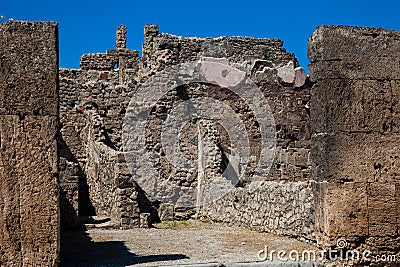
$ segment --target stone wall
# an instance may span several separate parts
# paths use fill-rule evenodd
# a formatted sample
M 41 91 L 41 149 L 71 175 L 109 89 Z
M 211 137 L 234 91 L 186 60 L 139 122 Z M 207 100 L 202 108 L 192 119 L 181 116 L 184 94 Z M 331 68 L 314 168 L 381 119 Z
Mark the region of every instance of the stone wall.
M 144 29 L 144 41 L 142 50 L 143 70 L 144 74 L 149 75 L 161 70 L 168 66 L 175 65 L 180 63 L 196 61 L 201 57 L 226 58 L 232 64 L 236 64 L 244 69 L 250 67 L 256 59 L 262 59 L 267 61 L 271 64 L 280 65 L 284 65 L 291 61 L 294 63 L 294 67 L 298 67 L 298 63 L 293 53 L 287 53 L 283 47 L 283 41 L 272 38 L 236 37 L 200 38 L 186 38 L 169 34 L 159 33 L 158 25 L 146 25 Z
M 126 27 L 121 25 L 117 31 L 116 48 L 103 53 L 82 55 L 80 70 L 58 69 L 58 46 L 57 25 L 53 23 L 12 22 L 0 26 L 0 181 L 0 265 L 12 266 L 57 265 L 59 250 L 60 210 L 63 228 L 77 228 L 79 216 L 109 216 L 120 228 L 145 227 L 160 219 L 185 219 L 195 215 L 202 219 L 244 226 L 276 234 L 293 236 L 317 241 L 322 247 L 334 247 L 341 236 L 346 238 L 350 248 L 369 248 L 375 253 L 398 253 L 400 241 L 399 127 L 400 123 L 400 36 L 398 32 L 376 29 L 349 27 L 318 27 L 310 39 L 309 48 L 311 83 L 293 54 L 286 52 L 280 40 L 245 37 L 187 38 L 159 33 L 157 24 L 145 26 L 142 58 L 137 51 L 126 49 Z M 122 143 L 123 124 L 130 107 L 129 102 L 145 81 L 176 64 L 200 60 L 229 65 L 241 70 L 253 81 L 267 100 L 273 114 L 276 133 L 276 153 L 269 173 L 262 177 L 258 188 L 253 190 L 250 182 L 262 149 L 259 126 L 254 113 L 243 99 L 226 88 L 205 82 L 193 82 L 171 89 L 155 103 L 146 121 L 144 147 L 152 156 L 150 163 L 163 179 L 184 187 L 196 187 L 203 180 L 221 179 L 230 162 L 235 162 L 230 172 L 235 175 L 241 167 L 227 132 L 219 122 L 197 117 L 183 125 L 178 139 L 181 153 L 199 164 L 183 170 L 169 165 L 161 139 L 163 125 L 177 106 L 189 99 L 213 98 L 231 107 L 242 121 L 249 137 L 251 159 L 244 175 L 227 194 L 197 210 L 197 215 L 193 210 L 164 203 L 143 191 L 129 167 Z M 204 106 L 203 111 L 214 113 L 213 106 Z M 165 85 L 156 79 L 160 88 Z
M 284 234 L 305 236 L 311 239 L 310 231 L 313 223 L 313 207 L 308 206 L 312 198 L 308 193 L 311 166 L 308 159 L 310 144 L 309 109 L 310 90 L 304 70 L 300 68 L 294 55 L 285 51 L 282 41 L 275 39 L 260 39 L 249 37 L 189 38 L 160 33 L 157 25 L 146 25 L 144 33 L 143 56 L 138 58 L 138 52 L 126 48 L 126 28 L 122 26 L 117 31 L 116 49 L 110 50 L 103 54 L 82 55 L 80 70 L 60 69 L 60 114 L 62 125 L 61 131 L 64 145 L 60 155 L 81 168 L 79 182 L 63 183 L 79 192 L 78 204 L 75 197 L 70 198 L 71 207 L 79 207 L 76 213 L 82 215 L 107 214 L 119 221 L 124 217 L 115 207 L 116 192 L 129 191 L 129 196 L 122 197 L 127 203 L 118 205 L 132 207 L 136 214 L 127 216 L 134 219 L 123 219 L 135 226 L 140 213 L 151 212 L 153 221 L 159 218 L 180 219 L 190 217 L 194 213 L 177 206 L 172 208 L 172 216 L 163 216 L 170 213 L 170 206 L 159 203 L 134 186 L 129 189 L 118 190 L 117 173 L 112 172 L 116 158 L 123 149 L 121 145 L 122 125 L 131 97 L 149 78 L 173 65 L 203 59 L 230 65 L 246 73 L 257 85 L 268 101 L 274 116 L 277 132 L 277 155 L 270 172 L 263 180 L 272 181 L 263 188 L 268 192 L 271 184 L 275 188 L 281 187 L 276 196 L 280 199 L 290 198 L 285 188 L 296 195 L 294 204 L 284 206 L 271 201 L 266 212 L 275 215 L 279 213 L 292 214 L 281 219 L 280 225 L 270 225 L 267 217 L 257 216 L 244 219 L 237 215 L 231 217 L 231 222 L 239 224 L 247 223 L 258 225 L 271 232 L 284 232 Z M 245 177 L 251 177 L 261 150 L 260 132 L 253 112 L 242 99 L 225 88 L 205 83 L 193 83 L 174 88 L 157 101 L 147 121 L 146 148 L 154 154 L 154 166 L 164 179 L 170 179 L 180 186 L 196 187 L 197 183 L 197 164 L 188 169 L 171 168 L 161 143 L 161 128 L 169 113 L 177 106 L 187 100 L 208 97 L 218 100 L 228 105 L 238 114 L 249 134 L 251 161 Z M 206 169 L 209 177 L 223 172 L 233 156 L 231 142 L 225 130 L 216 124 L 210 128 L 210 132 L 218 131 L 217 137 L 203 136 L 205 140 L 211 140 L 205 155 L 217 159 Z M 198 155 L 198 127 L 207 123 L 201 120 L 185 124 L 180 136 L 180 146 L 186 157 L 196 160 Z M 238 188 L 222 202 L 213 203 L 213 209 L 221 209 L 229 201 L 246 191 L 241 188 L 246 186 L 246 178 L 238 183 Z M 89 119 L 94 109 L 103 126 L 98 138 L 91 138 L 90 130 L 94 122 Z M 243 203 L 236 205 L 236 212 L 247 207 L 246 214 L 252 212 L 251 202 L 259 198 L 257 193 L 243 197 Z M 226 220 L 226 214 L 217 215 L 210 207 L 210 214 L 202 213 L 203 218 L 220 221 Z M 293 219 L 303 218 L 296 230 L 283 230 L 285 225 L 292 225 Z M 298 210 L 310 210 L 310 219 L 299 216 Z M 132 197 L 132 191 L 139 195 L 138 209 Z M 134 178 L 124 173 L 125 180 L 130 181 Z M 260 198 L 266 195 L 260 191 Z M 69 193 L 71 197 L 77 193 Z
M 61 69 L 60 74 L 60 114 L 62 126 L 61 131 L 63 145 L 61 151 L 62 160 L 77 168 L 78 179 L 70 180 L 67 175 L 63 175 L 61 181 L 62 192 L 72 197 L 66 198 L 71 205 L 64 207 L 66 212 L 76 213 L 76 219 L 80 216 L 88 216 L 95 215 L 111 217 L 119 226 L 134 225 L 139 225 L 139 214 L 136 210 L 137 203 L 135 199 L 128 201 L 137 191 L 131 180 L 131 176 L 124 162 L 124 157 L 118 154 L 121 144 L 121 131 L 124 113 L 129 101 L 132 89 L 129 84 L 119 85 L 118 70 L 104 71 L 89 70 L 91 71 Z M 129 194 L 125 204 L 118 204 L 118 196 L 122 191 Z M 70 228 L 76 225 L 77 220 L 69 220 L 72 218 L 64 218 L 65 228 Z M 121 206 L 128 206 L 129 211 L 121 210 Z M 73 194 L 69 193 L 71 188 L 75 188 Z M 134 211 L 136 215 L 126 216 Z M 134 217 L 137 222 L 130 221 Z
M 96 215 L 101 216 L 109 217 L 116 223 L 118 227 L 126 228 L 139 227 L 139 217 L 140 211 L 137 199 L 139 194 L 137 186 L 126 164 L 123 153 L 116 150 L 108 146 L 103 142 L 105 139 L 104 124 L 96 110 L 91 110 L 87 112 L 89 125 L 88 134 L 88 139 L 86 147 L 87 155 L 87 162 L 85 166 L 85 172 L 87 175 L 87 180 L 90 200 Z
M 57 141 L 59 128 L 58 105 L 58 32 L 56 23 L 26 22 L 7 22 L 0 25 L 0 209 L 0 266 L 56 266 L 59 259 L 59 222 L 58 157 Z
M 283 182 L 266 181 L 256 191 L 250 191 L 245 188 L 239 188 L 232 191 L 215 202 L 203 208 L 201 212 L 203 220 L 208 220 L 226 223 L 230 225 L 237 225 L 279 235 L 284 235 L 311 240 L 315 240 L 314 229 L 314 206 L 315 202 L 312 182 Z
M 309 111 L 310 91 L 309 84 L 301 68 L 295 68 L 290 62 L 282 65 L 266 67 L 270 63 L 256 58 L 251 68 L 246 70 L 249 77 L 253 80 L 263 93 L 269 104 L 275 121 L 276 133 L 276 139 L 275 158 L 268 174 L 260 179 L 264 181 L 254 193 L 249 189 L 249 185 L 245 184 L 234 189 L 226 195 L 201 209 L 201 215 L 202 219 L 250 227 L 255 229 L 277 234 L 301 237 L 310 240 L 315 240 L 314 231 L 314 213 L 315 209 L 311 178 L 311 163 L 309 159 L 311 140 L 310 120 Z M 229 139 L 222 138 L 222 151 L 228 154 L 230 150 Z M 259 144 L 256 139 L 251 145 L 253 155 L 257 155 Z M 257 136 L 258 131 L 250 131 L 250 136 Z M 237 113 L 246 114 L 242 109 Z M 287 76 L 281 75 L 287 72 Z
M 309 41 L 309 52 L 311 77 L 313 81 L 311 113 L 313 136 L 312 158 L 314 171 L 314 178 L 317 182 L 315 192 L 317 197 L 316 224 L 316 233 L 318 241 L 325 246 L 333 246 L 339 237 L 345 237 L 352 246 L 366 246 L 373 250 L 399 252 L 400 200 L 400 161 L 399 157 L 400 153 L 400 88 L 399 84 L 400 64 L 400 33 L 379 29 L 348 27 L 328 27 L 324 26 L 316 29 Z
M 135 75 L 125 77 L 123 74 L 137 71 L 138 52 L 119 47 L 115 50 L 110 50 L 105 54 L 91 54 L 81 56 L 81 70 L 65 69 L 60 69 L 60 98 L 61 144 L 60 155 L 63 163 L 65 161 L 67 166 L 75 166 L 77 176 L 70 177 L 68 169 L 62 172 L 60 182 L 62 194 L 66 196 L 61 207 L 63 214 L 71 214 L 63 217 L 62 225 L 65 229 L 78 227 L 78 218 L 97 215 L 110 217 L 116 226 L 126 228 L 139 226 L 139 213 L 152 213 L 153 220 L 157 220 L 152 205 L 134 182 L 121 153 L 122 124 L 129 101 L 136 87 L 137 81 Z M 117 35 L 120 46 L 124 46 L 124 27 L 120 27 Z M 137 199 L 141 200 L 140 209 Z

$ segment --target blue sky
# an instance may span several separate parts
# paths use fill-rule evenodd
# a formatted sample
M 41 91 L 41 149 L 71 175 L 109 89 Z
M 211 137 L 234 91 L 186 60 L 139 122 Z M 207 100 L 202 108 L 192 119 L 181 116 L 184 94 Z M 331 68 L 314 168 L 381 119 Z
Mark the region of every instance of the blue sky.
M 360 1 L 343 0 L 329 1 L 294 1 L 290 0 L 282 1 L 211 1 L 207 0 L 202 2 L 192 1 L 130 1 L 126 0 L 112 1 L 93 0 L 85 1 L 74 0 L 64 1 L 1 0 L 0 13 L 18 20 L 55 21 L 59 23 L 60 67 L 79 68 L 79 57 L 84 53 L 97 52 L 104 52 L 115 47 L 115 31 L 119 24 L 127 25 L 128 48 L 140 50 L 143 39 L 143 25 L 153 23 L 159 24 L 161 32 L 185 36 L 209 37 L 226 36 L 240 36 L 271 37 L 283 39 L 285 48 L 289 51 L 295 53 L 301 65 L 306 68 L 309 63 L 307 57 L 307 39 L 316 27 L 323 24 L 379 27 L 396 30 L 400 30 L 400 1 L 372 1 L 368 0 Z

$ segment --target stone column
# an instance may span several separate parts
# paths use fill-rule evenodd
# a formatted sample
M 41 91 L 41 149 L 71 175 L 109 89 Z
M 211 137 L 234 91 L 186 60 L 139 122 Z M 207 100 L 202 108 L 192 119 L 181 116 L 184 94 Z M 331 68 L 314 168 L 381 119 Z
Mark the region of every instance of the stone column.
M 319 243 L 325 246 L 334 246 L 340 237 L 346 238 L 351 248 L 364 244 L 374 251 L 395 251 L 399 249 L 400 203 L 400 59 L 400 32 L 366 28 L 322 26 L 316 29 L 309 41 L 310 76 L 314 84 L 311 97 L 312 141 L 313 145 L 311 154 L 316 182 L 315 192 L 317 197 L 316 210 L 316 232 Z
M 58 159 L 57 138 L 59 126 L 58 121 L 58 29 L 56 23 L 33 22 L 7 22 L 0 25 L 0 266 L 54 266 L 58 264 L 59 258 L 59 220 Z
M 117 28 L 116 37 L 116 48 L 119 49 L 123 48 L 122 49 L 126 48 L 126 40 L 127 42 L 126 35 L 126 27 L 125 25 L 121 25 Z

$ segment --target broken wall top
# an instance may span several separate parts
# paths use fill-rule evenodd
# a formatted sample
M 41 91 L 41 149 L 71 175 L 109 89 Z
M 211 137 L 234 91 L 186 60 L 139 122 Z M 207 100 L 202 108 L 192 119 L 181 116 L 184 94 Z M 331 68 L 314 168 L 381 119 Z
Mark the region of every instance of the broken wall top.
M 334 79 L 338 78 L 357 79 L 400 79 L 400 32 L 375 28 L 367 28 L 344 26 L 319 26 L 309 39 L 308 54 L 311 63 L 318 63 L 309 66 L 311 78 L 316 77 L 320 79 Z
M 144 26 L 144 39 L 141 62 L 139 62 L 139 52 L 125 48 L 126 40 L 126 28 L 121 27 L 117 33 L 117 48 L 113 50 L 109 50 L 105 53 L 87 54 L 82 56 L 81 61 L 81 69 L 86 70 L 111 70 L 119 67 L 120 61 L 122 57 L 131 62 L 127 67 L 134 68 L 141 66 L 151 72 L 159 70 L 168 65 L 173 65 L 186 62 L 199 60 L 203 56 L 221 58 L 223 57 L 228 59 L 232 62 L 243 62 L 247 61 L 249 64 L 256 59 L 262 59 L 267 60 L 276 65 L 284 65 L 292 61 L 295 68 L 299 64 L 293 53 L 288 53 L 283 47 L 283 42 L 277 39 L 271 38 L 239 37 L 226 37 L 208 38 L 186 37 L 178 36 L 170 34 L 159 33 L 158 25 L 152 24 Z

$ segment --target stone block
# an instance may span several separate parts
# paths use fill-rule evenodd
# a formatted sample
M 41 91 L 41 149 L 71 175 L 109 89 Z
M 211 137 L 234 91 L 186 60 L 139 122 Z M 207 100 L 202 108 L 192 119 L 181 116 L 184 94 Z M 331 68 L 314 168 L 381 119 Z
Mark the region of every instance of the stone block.
M 147 24 L 149 25 L 145 25 L 144 30 L 144 37 L 147 38 L 157 36 L 159 32 L 159 28 L 157 24 Z
M 305 84 L 308 77 L 303 67 L 298 67 L 294 69 L 295 75 L 295 87 L 301 87 Z
M 392 255 L 394 254 L 393 251 L 398 251 L 398 249 L 400 242 L 400 238 L 398 237 L 384 236 L 376 236 L 372 237 L 368 237 L 365 241 L 366 245 L 371 248 L 374 253 L 375 251 L 375 254 L 383 254 L 382 251 L 387 252 Z M 394 263 L 394 265 L 388 265 L 391 266 L 398 266 L 398 264 Z M 398 252 L 397 255 L 397 260 L 399 256 L 400 256 Z M 380 265 L 376 265 L 374 266 L 378 266 Z
M 25 118 L 24 123 L 24 128 L 26 135 L 24 144 L 20 147 L 24 154 L 23 179 L 19 179 L 20 187 L 20 218 L 22 242 L 22 252 L 24 265 L 36 265 L 39 259 L 51 265 L 57 259 L 55 254 L 59 249 L 59 193 L 57 177 L 57 143 L 56 139 L 58 128 L 57 117 L 37 116 L 30 116 Z
M 127 30 L 125 25 L 120 25 L 117 30 L 116 35 L 116 48 L 118 49 L 122 48 L 126 48 L 126 34 Z
M 130 176 L 130 172 L 128 167 L 126 163 L 125 162 L 123 163 L 116 163 L 114 166 L 114 171 L 116 175 L 129 176 Z
M 151 220 L 150 213 L 140 213 L 140 223 L 139 227 L 142 228 L 150 228 L 151 226 Z
M 397 234 L 400 235 L 400 181 L 396 181 L 395 186 L 395 191 L 396 207 L 397 229 Z
M 374 182 L 379 181 L 393 183 L 398 180 L 400 165 L 399 152 L 400 154 L 400 135 L 387 136 L 378 134 L 354 133 L 348 134 L 340 133 L 329 135 L 319 134 L 312 137 L 311 159 L 313 166 L 315 179 L 319 181 L 343 181 L 366 182 Z
M 57 179 L 58 175 L 58 150 L 57 146 L 58 126 L 58 39 L 56 23 L 36 22 L 14 22 L 4 23 L 0 26 L 0 91 L 0 213 L 0 264 L 6 266 L 58 266 L 59 254 L 59 192 Z
M 316 204 L 317 240 L 324 246 L 335 245 L 335 239 L 342 236 L 359 246 L 366 246 L 371 249 L 398 251 L 398 188 L 400 163 L 399 159 L 400 135 L 400 119 L 399 112 L 400 86 L 398 81 L 400 77 L 400 32 L 377 29 L 350 27 L 323 26 L 317 29 L 309 41 L 309 57 L 312 63 L 309 68 L 314 86 L 311 91 L 311 118 L 312 138 L 311 159 L 314 170 L 314 178 L 318 181 L 315 192 L 317 200 Z
M 332 26 L 320 26 L 314 32 L 309 41 L 309 58 L 312 63 L 310 67 L 311 80 L 342 78 L 353 79 L 400 79 L 400 33 L 396 31 L 378 29 L 354 27 Z
M 38 262 L 42 262 L 46 265 L 52 265 L 58 261 L 59 241 L 59 223 L 57 170 L 57 146 L 56 137 L 58 129 L 57 117 L 47 116 L 28 116 L 22 120 L 17 116 L 0 116 L 0 126 L 1 143 L 0 162 L 1 170 L 0 177 L 2 181 L 2 195 L 5 200 L 1 205 L 3 214 L 7 214 L 7 218 L 0 223 L 6 234 L 1 238 L 7 238 L 0 243 L 5 244 L 14 249 L 14 253 L 20 254 L 22 263 L 28 265 L 34 265 Z M 7 256 L 7 252 L 5 254 L 7 258 L 4 262 L 9 262 L 8 257 L 12 258 L 16 256 Z M 0 249 L 8 251 L 6 245 Z
M 159 207 L 158 213 L 161 221 L 173 221 L 174 219 L 174 206 L 170 204 L 162 203 L 161 203 Z
M 0 27 L 0 95 L 0 114 L 17 115 L 58 115 L 58 110 L 58 32 L 56 23 L 22 22 L 5 22 Z
M 367 185 L 368 201 L 369 232 L 369 236 L 396 236 L 398 232 L 397 226 L 396 191 L 395 184 L 389 183 L 371 183 Z
M 397 129 L 400 128 L 400 114 L 399 116 L 400 110 L 400 80 L 392 80 L 391 83 L 391 90 L 392 96 L 391 94 L 392 104 L 392 113 L 393 115 L 391 128 Z
M 0 211 L 2 215 L 0 218 L 0 258 L 0 262 L 12 266 L 18 266 L 22 265 L 21 252 L 21 226 L 19 220 L 20 215 L 19 194 L 20 189 L 19 178 L 22 174 L 23 164 L 23 156 L 19 148 L 24 141 L 24 134 L 22 130 L 21 122 L 18 116 L 6 116 L 0 115 L 0 203 Z
M 311 122 L 313 131 L 317 133 L 322 132 L 346 131 L 349 132 L 379 132 L 384 133 L 395 132 L 400 133 L 400 109 L 392 108 L 399 105 L 399 99 L 395 97 L 399 95 L 400 88 L 398 83 L 388 81 L 368 80 L 359 80 L 336 79 L 332 80 L 319 80 L 314 86 L 312 90 L 311 103 Z
M 356 183 L 352 182 L 348 183 L 331 183 L 323 182 L 316 184 L 315 191 L 317 207 L 316 214 L 316 234 L 323 234 L 322 240 L 327 239 L 333 241 L 343 236 L 348 237 L 353 237 L 368 236 L 368 222 L 367 189 L 366 183 Z

